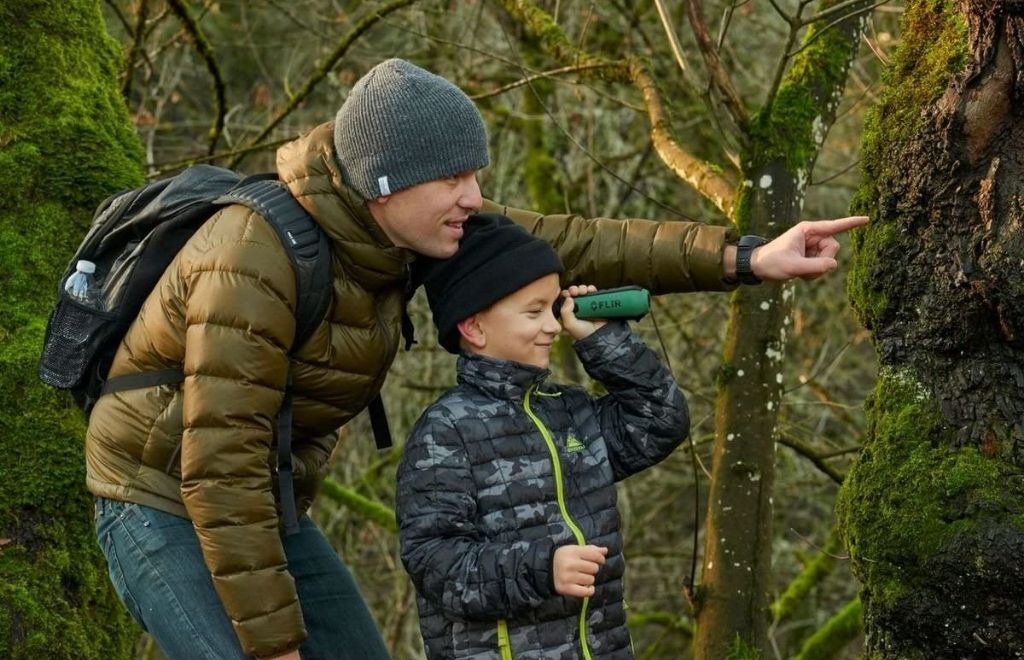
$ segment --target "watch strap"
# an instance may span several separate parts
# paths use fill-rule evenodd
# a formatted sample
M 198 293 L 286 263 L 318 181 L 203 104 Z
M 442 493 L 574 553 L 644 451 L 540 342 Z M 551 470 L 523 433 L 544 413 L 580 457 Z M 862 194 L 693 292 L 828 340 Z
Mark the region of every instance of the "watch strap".
M 766 238 L 755 235 L 744 235 L 739 240 L 737 244 L 736 261 L 736 278 L 739 283 L 746 285 L 755 285 L 759 284 L 763 281 L 753 273 L 751 262 L 752 253 L 754 249 L 763 245 L 769 241 Z

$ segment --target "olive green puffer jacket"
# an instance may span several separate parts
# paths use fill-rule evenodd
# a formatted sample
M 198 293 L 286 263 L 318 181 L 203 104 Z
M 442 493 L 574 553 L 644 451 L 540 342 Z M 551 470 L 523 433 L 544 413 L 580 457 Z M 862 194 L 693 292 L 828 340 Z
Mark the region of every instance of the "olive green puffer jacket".
M 91 414 L 86 444 L 87 484 L 93 494 L 152 507 L 192 519 L 217 590 L 246 653 L 264 657 L 297 648 L 305 636 L 301 612 L 281 544 L 272 472 L 274 423 L 290 366 L 294 380 L 293 435 L 297 506 L 304 512 L 322 479 L 339 430 L 378 393 L 399 346 L 405 284 L 413 253 L 393 246 L 356 194 L 345 186 L 334 158 L 332 124 L 325 124 L 278 150 L 279 177 L 331 239 L 335 301 L 310 339 L 289 357 L 295 326 L 295 278 L 290 262 L 271 225 L 245 207 L 231 206 L 218 213 L 193 236 L 165 272 L 123 340 L 112 366 L 111 376 L 184 366 L 185 383 L 118 392 L 101 397 Z M 637 284 L 658 293 L 725 288 L 721 263 L 726 229 L 695 224 L 583 219 L 576 216 L 543 216 L 486 202 L 483 211 L 502 212 L 555 245 L 566 267 L 565 281 L 593 283 L 600 287 Z

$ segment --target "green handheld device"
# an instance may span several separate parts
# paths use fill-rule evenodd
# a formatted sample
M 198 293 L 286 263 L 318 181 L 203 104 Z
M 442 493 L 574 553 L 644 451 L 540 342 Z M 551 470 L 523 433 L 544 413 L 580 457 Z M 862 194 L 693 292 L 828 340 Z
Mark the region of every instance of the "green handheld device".
M 650 308 L 650 293 L 646 289 L 636 286 L 625 286 L 616 288 L 601 290 L 594 293 L 576 297 L 574 312 L 579 319 L 616 319 L 639 320 L 647 314 Z

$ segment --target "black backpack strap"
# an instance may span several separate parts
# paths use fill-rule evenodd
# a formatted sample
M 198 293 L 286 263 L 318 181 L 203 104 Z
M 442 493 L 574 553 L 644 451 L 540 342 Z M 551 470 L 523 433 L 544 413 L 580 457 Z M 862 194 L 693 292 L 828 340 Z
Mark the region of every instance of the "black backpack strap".
M 110 378 L 106 380 L 101 390 L 100 395 L 128 390 L 145 388 L 168 384 L 184 382 L 184 374 L 181 367 L 164 370 L 129 374 Z
M 241 204 L 257 212 L 274 228 L 292 263 L 296 276 L 297 299 L 295 335 L 292 346 L 293 352 L 303 345 L 326 315 L 333 291 L 331 270 L 330 247 L 325 234 L 283 185 L 269 177 L 250 177 L 215 201 L 225 204 Z M 295 500 L 292 454 L 292 403 L 293 399 L 292 376 L 289 370 L 283 401 L 277 416 L 277 465 L 279 497 L 286 536 L 299 532 Z
M 326 315 L 333 293 L 329 240 L 316 223 L 285 187 L 277 181 L 249 177 L 238 186 L 216 200 L 217 203 L 229 204 L 236 203 L 244 205 L 259 213 L 275 229 L 295 269 L 297 291 L 296 328 L 293 350 L 302 346 Z
M 378 393 L 370 403 L 368 408 L 374 437 L 376 446 L 379 451 L 389 449 L 392 445 L 392 440 L 386 413 L 381 395 Z

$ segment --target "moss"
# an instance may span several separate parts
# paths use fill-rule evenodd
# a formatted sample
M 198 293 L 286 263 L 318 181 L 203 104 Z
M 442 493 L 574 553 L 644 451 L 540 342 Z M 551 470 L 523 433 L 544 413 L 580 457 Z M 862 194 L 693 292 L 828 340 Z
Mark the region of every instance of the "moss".
M 859 599 L 854 599 L 810 637 L 804 643 L 795 660 L 829 660 L 836 657 L 849 643 L 862 632 L 862 607 Z
M 398 530 L 396 515 L 392 509 L 380 503 L 370 499 L 339 483 L 330 479 L 325 479 L 321 484 L 320 490 L 321 494 L 361 516 L 376 523 L 385 529 L 396 534 Z
M 883 370 L 866 407 L 870 424 L 869 437 L 862 454 L 845 481 L 837 503 L 837 515 L 849 549 L 853 570 L 869 590 L 873 606 L 887 607 L 910 595 L 928 576 L 921 568 L 959 535 L 970 533 L 985 516 L 1009 517 L 1005 511 L 1020 511 L 1024 505 L 1024 492 L 1007 492 L 1015 482 L 1007 471 L 1015 469 L 982 456 L 974 447 L 951 448 L 951 432 L 945 425 L 937 403 L 909 371 Z
M 771 605 L 771 610 L 776 623 L 793 616 L 799 605 L 804 602 L 808 594 L 830 574 L 834 567 L 836 554 L 841 551 L 841 542 L 839 534 L 832 530 L 825 545 L 813 559 L 806 562 L 803 570 L 790 584 L 776 602 Z
M 743 640 L 737 635 L 734 639 L 727 653 L 725 660 L 760 660 L 761 654 L 758 650 Z
M 0 455 L 0 538 L 9 539 L 0 549 L 0 658 L 45 657 L 105 658 L 129 656 L 137 631 L 113 596 L 92 530 L 91 499 L 84 489 L 83 420 L 67 399 L 44 387 L 36 378 L 36 364 L 57 281 L 89 221 L 93 207 L 112 191 L 140 183 L 142 151 L 117 88 L 118 46 L 105 34 L 98 1 L 73 0 L 57 3 L 3 3 L 0 16 L 0 104 L 0 210 L 0 326 L 0 402 L 3 451 Z
M 926 119 L 920 111 L 939 98 L 949 86 L 955 74 L 963 70 L 968 54 L 968 26 L 952 0 L 917 0 L 907 3 L 901 26 L 901 43 L 883 77 L 885 88 L 880 101 L 867 115 L 861 149 L 866 190 L 857 196 L 857 209 L 863 211 L 870 210 L 876 197 L 871 191 L 873 182 L 885 180 L 891 168 L 899 165 L 900 160 L 893 157 L 906 141 L 915 137 Z
M 889 288 L 886 284 L 890 276 L 891 264 L 900 262 L 893 259 L 892 250 L 896 249 L 896 225 L 884 222 L 878 222 L 852 234 L 852 240 L 857 257 L 849 272 L 847 282 L 847 294 L 864 325 L 869 328 L 878 327 L 889 311 Z
M 824 120 L 835 109 L 826 107 L 834 102 L 830 94 L 839 95 L 844 87 L 848 68 L 856 52 L 857 42 L 849 38 L 843 31 L 833 28 L 823 32 L 814 26 L 805 34 L 803 51 L 797 56 L 782 82 L 774 102 L 755 115 L 751 126 L 754 148 L 753 158 L 748 171 L 756 171 L 768 163 L 778 160 L 783 161 L 788 172 L 795 173 L 810 166 L 816 156 L 830 120 Z
M 894 225 L 898 219 L 889 216 L 887 195 L 901 193 L 899 188 L 886 192 L 896 178 L 894 168 L 900 165 L 907 142 L 917 136 L 926 119 L 922 110 L 935 102 L 950 85 L 955 75 L 963 69 L 967 58 L 968 26 L 951 0 L 918 0 L 908 3 L 903 19 L 901 43 L 884 75 L 885 88 L 879 103 L 867 113 L 861 147 L 862 183 L 851 203 L 851 212 L 872 217 L 872 224 L 854 234 L 853 248 L 856 259 L 851 269 L 848 293 L 868 327 L 881 318 L 888 305 L 883 293 L 885 277 L 875 267 L 886 260 L 883 254 L 893 248 L 896 236 Z

